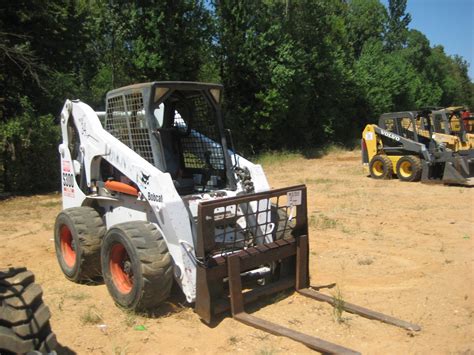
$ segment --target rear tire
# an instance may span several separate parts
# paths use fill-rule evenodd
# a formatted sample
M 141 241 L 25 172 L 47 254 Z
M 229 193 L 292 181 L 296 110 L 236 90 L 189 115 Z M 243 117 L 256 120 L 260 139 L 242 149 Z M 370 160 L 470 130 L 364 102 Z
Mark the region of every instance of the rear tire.
M 375 179 L 385 179 L 387 180 L 392 178 L 393 172 L 393 165 L 391 160 L 385 155 L 375 155 L 370 162 L 369 167 L 371 177 Z
M 42 353 L 48 353 L 53 352 L 57 344 L 56 338 L 50 327 L 49 320 L 51 315 L 49 309 L 42 301 L 42 290 L 40 286 L 34 283 L 34 275 L 25 268 L 11 268 L 9 269 L 0 271 L 0 354 L 17 353 L 28 353 L 36 350 Z
M 64 210 L 57 216 L 55 226 L 55 246 L 57 258 L 61 269 L 67 278 L 75 282 L 81 282 L 94 281 L 101 275 L 100 260 L 100 249 L 102 240 L 105 233 L 105 227 L 102 219 L 96 210 L 90 207 L 76 207 Z
M 411 182 L 419 181 L 421 177 L 422 169 L 421 161 L 419 157 L 415 156 L 402 156 L 397 163 L 396 169 L 398 178 L 402 181 Z
M 101 261 L 104 280 L 113 299 L 119 306 L 136 311 L 148 311 L 157 306 L 169 297 L 173 281 L 173 271 L 171 258 L 165 241 L 159 230 L 151 223 L 140 221 L 118 224 L 108 231 L 103 242 L 101 252 Z

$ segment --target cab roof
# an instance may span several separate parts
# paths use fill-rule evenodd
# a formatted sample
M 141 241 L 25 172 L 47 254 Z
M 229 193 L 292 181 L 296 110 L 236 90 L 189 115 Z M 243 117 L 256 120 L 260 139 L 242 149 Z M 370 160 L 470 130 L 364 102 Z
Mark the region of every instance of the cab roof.
M 193 82 L 187 81 L 155 81 L 153 82 L 139 83 L 126 86 L 111 90 L 106 95 L 112 95 L 121 92 L 127 91 L 142 90 L 147 88 L 160 87 L 171 88 L 175 89 L 196 90 L 200 90 L 207 89 L 205 90 L 214 89 L 223 90 L 223 85 L 214 83 Z

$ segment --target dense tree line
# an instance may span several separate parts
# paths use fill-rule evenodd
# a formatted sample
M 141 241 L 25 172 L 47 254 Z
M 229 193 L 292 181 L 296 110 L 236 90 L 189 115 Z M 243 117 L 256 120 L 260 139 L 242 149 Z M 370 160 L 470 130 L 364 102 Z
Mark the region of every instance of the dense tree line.
M 377 0 L 138 0 L 133 2 L 122 0 L 4 0 L 0 7 L 0 190 L 24 192 L 53 189 L 59 184 L 57 150 L 59 138 L 58 115 L 65 98 L 78 98 L 96 108 L 103 109 L 105 93 L 110 89 L 137 82 L 159 80 L 179 80 L 221 82 L 225 85 L 225 124 L 232 129 L 238 150 L 252 154 L 271 149 L 303 149 L 333 142 L 349 142 L 357 138 L 362 127 L 383 112 L 458 104 L 473 107 L 473 84 L 468 76 L 468 65 L 464 58 L 447 56 L 442 46 L 431 47 L 424 33 L 408 29 L 411 18 L 406 11 L 406 0 L 390 0 L 387 9 Z

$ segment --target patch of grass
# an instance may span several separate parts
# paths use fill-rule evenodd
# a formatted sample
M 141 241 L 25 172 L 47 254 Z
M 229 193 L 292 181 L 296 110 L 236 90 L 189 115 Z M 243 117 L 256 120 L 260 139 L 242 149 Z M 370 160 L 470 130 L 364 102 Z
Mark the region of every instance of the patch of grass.
M 323 147 L 318 147 L 306 149 L 302 152 L 303 156 L 308 159 L 317 159 L 329 154 L 338 154 L 353 150 L 352 145 L 347 146 L 340 144 L 336 143 L 332 143 L 327 145 Z
M 278 164 L 300 158 L 302 157 L 301 153 L 296 152 L 284 151 L 277 152 L 275 151 L 266 152 L 258 155 L 253 158 L 256 163 L 261 165 L 268 166 Z
M 127 327 L 132 327 L 136 324 L 137 320 L 137 316 L 133 311 L 127 310 L 126 312 L 125 310 L 125 315 L 124 322 Z
M 82 301 L 86 299 L 90 298 L 90 295 L 86 293 L 82 292 L 76 292 L 69 294 L 69 298 L 76 301 Z
M 348 147 L 345 146 L 341 144 L 333 143 L 334 144 L 327 145 L 324 149 L 325 153 L 328 154 L 338 154 L 343 153 L 349 151 Z
M 355 231 L 343 225 L 342 226 L 341 231 L 346 234 L 353 235 L 355 234 Z
M 87 311 L 82 314 L 81 313 L 80 319 L 82 324 L 85 325 L 89 324 L 94 325 L 99 323 L 103 320 L 102 316 L 98 313 L 98 311 L 93 308 L 89 308 Z
M 290 324 L 297 325 L 301 325 L 302 323 L 299 319 L 295 318 L 293 319 L 292 319 L 288 321 Z
M 117 355 L 126 355 L 127 353 L 127 346 L 115 346 L 113 350 L 114 354 Z
M 58 303 L 58 310 L 61 311 L 63 310 L 64 301 L 64 297 L 61 297 L 60 301 Z
M 352 176 L 363 176 L 363 168 L 360 166 L 359 168 L 358 166 L 356 167 L 345 168 L 340 170 L 342 174 Z
M 337 286 L 334 294 L 333 295 L 334 304 L 333 309 L 333 313 L 335 321 L 340 324 L 346 321 L 346 319 L 342 316 L 344 311 L 344 301 L 342 293 L 339 287 Z
M 261 349 L 255 354 L 260 355 L 272 355 L 277 353 L 277 351 L 276 350 L 272 348 L 268 349 L 269 348 L 264 348 L 262 349 Z
M 316 228 L 321 229 L 333 229 L 337 227 L 338 223 L 338 221 L 323 214 L 321 214 L 316 220 Z
M 45 230 L 52 230 L 54 228 L 54 224 L 50 223 L 42 223 L 42 228 Z
M 260 331 L 254 334 L 251 334 L 251 336 L 261 341 L 267 340 L 269 338 L 270 334 L 262 331 Z
M 302 184 L 334 184 L 339 182 L 340 180 L 335 179 L 321 178 L 306 178 L 304 179 L 299 179 L 298 182 Z
M 372 258 L 368 257 L 360 259 L 358 261 L 359 266 L 360 265 L 370 265 L 375 261 Z
M 58 200 L 54 201 L 50 201 L 40 202 L 39 205 L 40 207 L 51 208 L 60 206 L 62 202 L 60 201 L 62 200 Z
M 235 336 L 231 336 L 228 340 L 228 343 L 233 346 L 237 345 L 241 340 L 239 337 Z

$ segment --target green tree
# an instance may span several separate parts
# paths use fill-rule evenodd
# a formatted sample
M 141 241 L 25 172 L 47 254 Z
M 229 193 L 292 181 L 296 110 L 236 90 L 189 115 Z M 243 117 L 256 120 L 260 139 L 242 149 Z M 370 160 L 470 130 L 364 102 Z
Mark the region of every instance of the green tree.
M 406 78 L 407 70 L 405 63 L 399 53 L 391 53 L 389 56 L 384 50 L 382 41 L 368 41 L 364 46 L 360 58 L 355 66 L 355 73 L 359 87 L 362 91 L 368 106 L 368 113 L 374 121 L 381 113 L 393 111 L 397 108 L 406 104 L 405 95 L 407 91 L 407 82 Z M 409 109 L 405 106 L 404 110 Z
M 23 97 L 20 101 L 23 112 L 0 125 L 0 142 L 3 153 L 2 161 L 3 167 L 2 181 L 4 190 L 16 193 L 21 193 L 35 191 L 49 191 L 58 186 L 59 176 L 58 154 L 50 154 L 56 151 L 59 139 L 59 129 L 51 115 L 38 116 L 27 98 Z
M 435 46 L 432 50 L 430 55 L 427 60 L 427 65 L 426 69 L 427 75 L 431 81 L 437 84 L 441 90 L 441 96 L 439 104 L 443 106 L 460 105 L 467 105 L 473 108 L 473 97 L 472 86 L 473 84 L 468 75 L 468 64 L 465 60 L 458 56 L 451 57 L 446 55 L 442 46 Z
M 201 69 L 204 49 L 206 44 L 211 40 L 211 29 L 212 24 L 209 11 L 205 7 L 203 1 L 185 0 L 162 0 L 157 3 L 153 1 L 140 1 L 131 6 L 130 15 L 130 34 L 126 41 L 130 51 L 134 78 L 144 80 L 196 80 Z
M 58 113 L 64 99 L 64 94 L 80 91 L 85 63 L 83 49 L 86 43 L 83 28 L 82 14 L 76 6 L 76 2 L 71 0 L 31 1 L 3 1 L 0 6 L 0 76 L 4 79 L 0 81 L 1 114 L 0 125 L 0 168 L 4 187 L 12 191 L 27 192 L 59 186 L 59 179 L 50 177 L 56 176 L 59 169 L 56 165 L 54 173 L 44 173 L 44 167 L 56 163 L 58 132 L 49 113 Z
M 348 2 L 347 20 L 347 30 L 349 38 L 349 41 L 354 51 L 354 54 L 357 59 L 360 56 L 364 43 L 370 40 L 382 40 L 385 26 L 388 20 L 387 10 L 380 2 L 379 0 L 352 0 Z
M 401 49 L 406 44 L 408 31 L 408 26 L 411 21 L 411 15 L 406 12 L 406 8 L 407 0 L 389 0 L 388 5 L 388 20 L 385 35 L 386 47 L 389 52 L 395 50 Z
M 272 1 L 261 2 L 245 1 L 236 4 L 230 1 L 218 1 L 217 12 L 219 18 L 220 48 L 223 68 L 222 76 L 226 89 L 226 107 L 230 125 L 239 129 L 238 135 L 243 146 L 255 152 L 264 149 L 294 148 L 311 147 L 347 134 L 352 123 L 348 114 L 353 103 L 354 89 L 351 67 L 352 57 L 343 15 L 346 6 L 337 1 L 324 2 L 304 1 L 294 2 Z M 340 105 L 341 100 L 348 105 Z
M 257 98 L 257 94 L 261 93 L 264 85 L 268 85 L 268 62 L 275 52 L 275 42 L 279 35 L 280 19 L 271 25 L 271 13 L 268 6 L 262 2 L 249 0 L 236 2 L 228 0 L 222 0 L 215 2 L 219 35 L 216 49 L 217 55 L 220 60 L 221 75 L 225 90 L 224 110 L 226 114 L 227 125 L 233 129 L 235 139 L 240 149 L 253 152 L 258 151 L 264 142 L 263 135 L 270 130 L 268 119 L 257 114 L 263 107 L 262 103 L 263 97 Z

